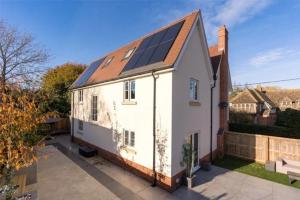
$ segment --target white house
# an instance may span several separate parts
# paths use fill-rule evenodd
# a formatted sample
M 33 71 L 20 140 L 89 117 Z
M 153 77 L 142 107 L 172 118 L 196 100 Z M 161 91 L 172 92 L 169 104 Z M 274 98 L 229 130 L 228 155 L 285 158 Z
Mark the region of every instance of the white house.
M 94 147 L 104 157 L 127 168 L 133 172 L 170 190 L 174 190 L 180 183 L 180 179 L 184 172 L 184 168 L 180 164 L 182 157 L 182 145 L 190 141 L 195 151 L 192 171 L 198 170 L 203 160 L 208 160 L 218 154 L 222 154 L 223 142 L 223 132 L 227 126 L 227 110 L 228 90 L 231 86 L 228 62 L 228 35 L 225 25 L 219 29 L 219 35 L 218 45 L 208 47 L 200 11 L 197 11 L 132 42 L 94 61 L 75 82 L 72 87 L 72 137 L 76 142 Z

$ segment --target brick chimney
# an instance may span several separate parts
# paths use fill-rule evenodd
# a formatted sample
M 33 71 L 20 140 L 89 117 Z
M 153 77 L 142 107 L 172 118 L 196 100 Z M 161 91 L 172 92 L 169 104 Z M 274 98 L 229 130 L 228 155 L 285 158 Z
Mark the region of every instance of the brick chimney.
M 228 86 L 229 75 L 228 48 L 228 32 L 225 25 L 222 25 L 218 30 L 218 51 L 225 53 L 223 54 L 224 56 L 220 64 L 220 100 L 219 98 L 220 104 L 219 103 L 220 109 L 220 128 L 217 137 L 217 144 L 218 154 L 221 156 L 225 155 L 224 154 L 224 131 L 228 130 L 228 111 L 229 113 L 228 104 L 229 106 L 228 97 L 228 91 L 229 93 Z
M 220 27 L 219 26 L 218 35 L 218 51 L 220 51 L 224 50 L 224 54 L 225 53 L 228 59 L 228 33 L 227 29 L 225 25 L 224 25 Z
M 220 103 L 226 104 L 226 102 L 228 106 L 228 91 L 229 93 L 228 86 L 229 76 L 228 47 L 228 32 L 225 25 L 224 25 L 219 28 L 218 33 L 218 51 L 220 52 L 224 51 L 224 56 L 221 63 L 220 68 Z M 228 122 L 228 107 L 222 107 L 221 105 L 220 110 L 220 128 L 221 128 L 225 130 L 228 128 L 227 120 Z

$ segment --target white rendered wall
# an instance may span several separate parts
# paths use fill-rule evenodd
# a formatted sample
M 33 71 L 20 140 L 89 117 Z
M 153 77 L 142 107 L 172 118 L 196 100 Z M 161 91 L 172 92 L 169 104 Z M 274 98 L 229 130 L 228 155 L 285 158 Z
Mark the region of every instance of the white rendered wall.
M 74 114 L 75 120 L 74 127 L 74 136 L 108 151 L 120 155 L 125 158 L 135 162 L 152 170 L 153 154 L 153 78 L 150 73 L 148 76 L 134 79 L 136 83 L 136 105 L 123 105 L 123 81 L 94 86 L 83 89 L 83 94 L 84 98 L 83 103 L 78 103 L 78 90 L 75 91 L 74 102 Z M 157 132 L 159 141 L 164 142 L 159 146 L 164 148 L 164 153 L 157 153 L 157 162 L 156 166 L 158 171 L 162 169 L 162 173 L 168 176 L 171 176 L 171 141 L 172 91 L 172 72 L 159 74 L 157 81 Z M 135 148 L 119 148 L 122 144 L 122 140 L 118 138 L 118 134 L 113 134 L 113 130 L 117 130 L 121 134 L 124 129 L 135 131 Z M 91 109 L 91 95 L 98 95 L 98 122 L 92 121 L 90 117 Z M 78 119 L 84 120 L 84 131 L 78 131 Z M 161 167 L 163 164 L 163 169 Z
M 201 35 L 198 28 L 194 28 L 186 48 L 175 72 L 173 72 L 173 106 L 172 141 L 173 144 L 172 149 L 172 177 L 184 169 L 180 166 L 180 162 L 182 159 L 182 145 L 186 142 L 189 135 L 195 133 L 199 133 L 199 143 L 198 147 L 199 151 L 199 159 L 210 153 L 210 100 L 211 96 L 210 91 L 211 86 L 207 68 L 212 66 L 206 64 L 203 43 L 201 43 Z M 200 106 L 193 106 L 189 105 L 190 100 L 189 93 L 189 83 L 190 77 L 199 80 L 199 90 L 198 90 Z M 214 92 L 214 117 L 213 134 L 214 132 L 213 141 L 213 148 L 216 149 L 216 134 L 219 127 L 219 114 L 217 105 L 219 101 L 219 81 Z

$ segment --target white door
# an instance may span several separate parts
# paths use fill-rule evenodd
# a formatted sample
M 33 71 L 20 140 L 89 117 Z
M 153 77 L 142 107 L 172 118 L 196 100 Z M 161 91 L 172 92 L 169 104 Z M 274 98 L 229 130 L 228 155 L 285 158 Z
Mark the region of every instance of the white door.
M 191 135 L 191 142 L 194 154 L 193 154 L 192 171 L 193 172 L 197 171 L 200 167 L 199 166 L 199 152 L 198 148 L 199 140 L 199 134 L 197 133 L 195 133 Z

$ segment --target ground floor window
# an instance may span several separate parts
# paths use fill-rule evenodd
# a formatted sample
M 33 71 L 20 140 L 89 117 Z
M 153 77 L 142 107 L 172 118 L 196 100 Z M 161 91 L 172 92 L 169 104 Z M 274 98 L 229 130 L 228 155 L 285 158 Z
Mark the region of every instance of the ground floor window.
M 80 120 L 78 122 L 78 128 L 79 130 L 83 130 L 83 122 L 84 121 Z
M 135 145 L 135 133 L 134 131 L 126 130 L 124 128 L 123 135 L 124 146 L 129 146 L 134 147 Z

